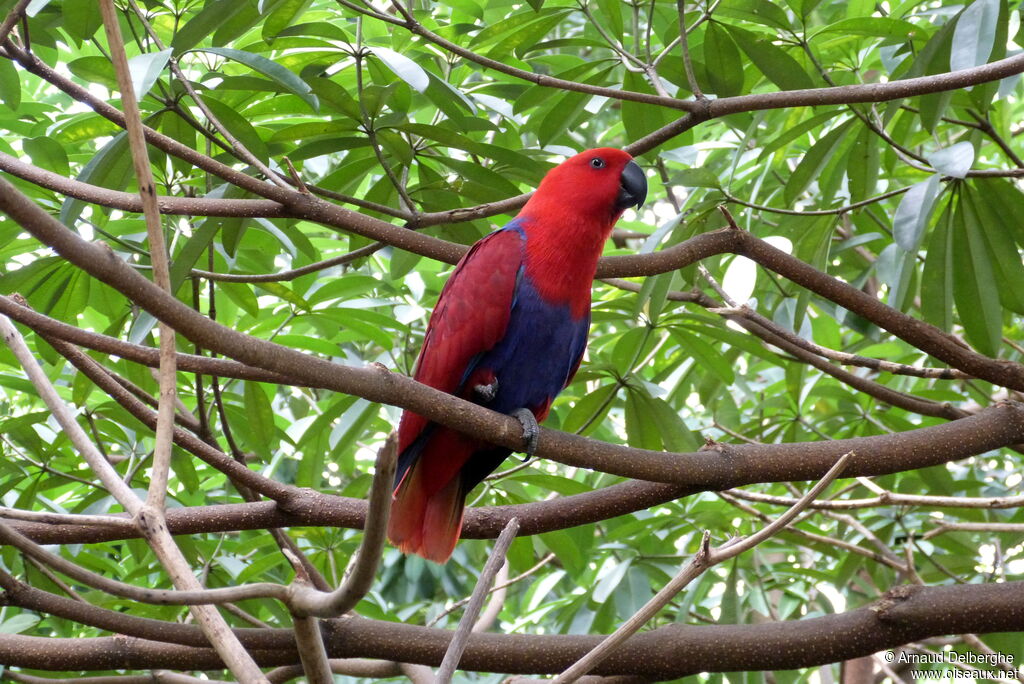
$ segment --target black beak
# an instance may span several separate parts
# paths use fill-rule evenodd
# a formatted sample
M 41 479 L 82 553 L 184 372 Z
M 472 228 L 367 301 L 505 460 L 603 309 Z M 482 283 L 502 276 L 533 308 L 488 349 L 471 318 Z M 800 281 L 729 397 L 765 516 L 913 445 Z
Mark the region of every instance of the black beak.
M 616 209 L 623 210 L 634 206 L 638 208 L 645 202 L 647 191 L 647 181 L 644 172 L 636 162 L 631 160 L 624 168 L 620 177 L 620 189 L 616 201 Z

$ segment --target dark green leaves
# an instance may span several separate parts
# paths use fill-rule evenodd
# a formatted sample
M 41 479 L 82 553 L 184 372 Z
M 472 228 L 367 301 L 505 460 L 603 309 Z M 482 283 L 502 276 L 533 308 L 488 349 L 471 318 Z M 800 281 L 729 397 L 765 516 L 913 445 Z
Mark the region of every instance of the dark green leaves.
M 805 89 L 814 87 L 814 82 L 804 69 L 801 64 L 783 49 L 773 44 L 770 38 L 761 34 L 743 30 L 733 26 L 728 26 L 728 31 L 749 59 L 770 81 L 783 90 Z
M 952 246 L 954 269 L 954 300 L 968 340 L 981 352 L 989 356 L 996 356 L 1002 335 L 1002 309 L 999 296 L 999 288 L 992 265 L 992 258 L 974 213 L 967 211 L 961 198 L 961 204 L 953 214 L 951 227 L 953 234 Z
M 818 140 L 813 145 L 807 152 L 790 176 L 785 186 L 785 196 L 787 204 L 791 205 L 802 192 L 814 181 L 819 178 L 822 171 L 831 160 L 840 144 L 853 124 L 852 119 L 841 124 Z
M 721 98 L 740 94 L 743 84 L 743 65 L 738 47 L 726 28 L 717 22 L 710 22 L 705 32 L 703 55 L 707 70 L 709 89 Z

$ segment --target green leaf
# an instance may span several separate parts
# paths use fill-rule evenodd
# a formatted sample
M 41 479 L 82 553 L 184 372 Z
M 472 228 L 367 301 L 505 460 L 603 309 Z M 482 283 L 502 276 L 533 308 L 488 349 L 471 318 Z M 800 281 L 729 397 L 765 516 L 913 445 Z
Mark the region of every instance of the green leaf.
M 311 307 L 307 301 L 293 291 L 293 289 L 287 285 L 277 282 L 262 282 L 255 284 L 258 288 L 274 295 L 280 299 L 289 302 L 297 308 L 303 311 L 310 311 Z
M 972 68 L 986 64 L 992 52 L 1000 10 L 1000 0 L 973 0 L 957 19 L 953 35 L 950 59 L 950 71 Z
M 84 41 L 92 37 L 102 26 L 102 15 L 99 8 L 99 4 L 93 0 L 64 0 L 62 7 L 64 21 L 63 28 L 73 37 L 80 41 Z
M 10 60 L 0 59 L 0 101 L 13 110 L 17 110 L 21 103 L 21 87 L 20 78 L 17 70 Z
M 954 263 L 953 254 L 952 203 L 951 199 L 940 216 L 933 232 L 929 239 L 926 258 L 922 273 L 921 290 L 921 308 L 924 319 L 945 331 L 951 331 L 953 322 Z
M 129 59 L 129 66 L 135 99 L 140 101 L 149 91 L 160 76 L 172 53 L 171 48 L 162 51 L 138 55 Z
M 97 152 L 77 176 L 77 180 L 117 190 L 122 190 L 133 174 L 126 133 L 122 132 L 116 135 Z M 74 226 L 85 206 L 83 201 L 67 197 L 62 204 L 59 216 L 60 221 L 69 227 Z
M 702 340 L 699 336 L 689 334 L 678 328 L 672 328 L 672 335 L 679 343 L 682 350 L 697 361 L 704 368 L 711 371 L 725 383 L 730 384 L 734 381 L 735 377 L 731 362 L 712 346 Z
M 893 218 L 893 232 L 896 243 L 906 252 L 915 252 L 918 247 L 923 236 L 936 199 L 940 191 L 940 176 L 932 175 L 928 180 L 919 182 L 904 194 L 897 208 Z
M 1017 221 L 1016 217 L 1003 215 L 989 202 L 969 186 L 965 186 L 961 193 L 966 222 L 975 226 L 982 236 L 993 258 L 991 264 L 995 277 L 999 284 L 997 289 L 1003 306 L 1018 313 L 1024 314 L 1024 263 L 1019 256 L 1019 252 L 1006 225 L 1007 221 Z
M 791 206 L 810 184 L 820 176 L 823 170 L 831 160 L 837 148 L 845 138 L 852 124 L 852 120 L 841 124 L 815 142 L 794 170 L 786 183 L 784 193 L 787 206 Z
M 51 0 L 30 0 L 25 8 L 25 14 L 29 17 L 35 17 L 44 9 L 48 6 Z
M 743 66 L 739 50 L 729 33 L 720 23 L 711 20 L 706 27 L 703 48 L 703 56 L 706 64 L 710 90 L 720 97 L 734 96 L 741 93 L 743 85 Z
M 656 426 L 662 443 L 662 448 L 667 451 L 681 453 L 697 451 L 702 444 L 686 425 L 679 413 L 662 398 L 649 396 L 645 398 L 645 403 Z
M 284 0 L 279 2 L 263 23 L 261 34 L 264 40 L 270 43 L 286 29 L 294 24 L 296 20 L 304 14 L 311 4 L 312 0 Z
M 964 208 L 961 203 L 953 213 L 954 298 L 957 310 L 968 341 L 982 354 L 995 357 L 1000 344 L 1002 333 L 1002 309 L 999 299 L 999 289 L 991 265 L 994 258 L 989 252 L 980 228 Z
M 391 49 L 380 47 L 374 47 L 369 49 L 380 60 L 397 76 L 418 92 L 424 92 L 429 84 L 429 78 L 424 69 L 407 57 Z
M 947 72 L 950 58 L 951 44 L 953 33 L 953 25 L 947 23 L 931 37 L 915 59 L 907 76 L 921 76 Z M 954 94 L 950 90 L 942 92 L 922 95 L 919 99 L 920 105 L 920 118 L 921 122 L 929 132 L 934 132 Z
M 565 569 L 573 576 L 579 575 L 585 569 L 588 559 L 583 553 L 570 531 L 566 530 L 559 530 L 537 535 L 543 544 L 554 553 Z
M 849 184 L 850 199 L 854 202 L 866 199 L 874 195 L 879 173 L 880 153 L 880 147 L 879 140 L 875 133 L 865 126 L 859 133 L 851 150 L 847 167 L 847 173 Z
M 334 81 L 324 78 L 317 78 L 311 80 L 311 87 L 318 98 L 336 112 L 345 114 L 349 118 L 358 122 L 362 122 L 362 115 L 358 103 L 344 87 Z
M 41 136 L 34 138 L 29 138 L 22 141 L 23 149 L 31 158 L 35 165 L 63 175 L 69 175 L 70 169 L 67 154 L 64 148 L 59 142 L 48 136 Z
M 539 122 L 537 129 L 537 135 L 541 145 L 547 145 L 563 134 L 576 123 L 590 98 L 582 93 L 567 92 L 552 99 L 546 111 L 538 112 Z
M 220 222 L 208 219 L 202 222 L 175 257 L 170 269 L 171 291 L 176 293 L 197 263 L 200 257 L 213 240 L 220 228 Z
M 310 86 L 297 75 L 285 67 L 260 55 L 246 51 L 229 48 L 209 47 L 194 50 L 218 55 L 245 65 L 269 78 L 286 90 L 292 93 L 301 99 L 315 112 L 319 109 L 318 101 Z
M 265 459 L 269 460 L 275 447 L 276 441 L 276 430 L 274 424 L 274 412 L 263 383 L 244 381 L 244 403 L 247 422 L 244 433 L 250 438 L 246 442 Z
M 719 189 L 721 188 L 721 184 L 717 176 L 709 169 L 701 167 L 694 167 L 690 168 L 686 168 L 675 171 L 672 175 L 673 182 L 677 183 L 685 187 L 701 187 Z
M 629 446 L 652 450 L 659 450 L 662 446 L 658 425 L 649 411 L 643 392 L 627 385 L 626 399 L 624 409 L 625 427 Z
M 597 0 L 596 4 L 599 9 L 597 16 L 604 23 L 610 34 L 613 38 L 620 39 L 624 36 L 626 31 L 622 12 L 623 4 L 620 0 Z
M 776 3 L 765 0 L 724 0 L 716 7 L 715 14 L 734 17 L 742 20 L 764 25 L 775 29 L 789 30 L 791 26 L 785 10 Z
M 632 101 L 622 101 L 621 106 L 622 120 L 627 136 L 630 140 L 637 140 L 648 134 L 666 125 L 676 118 L 676 113 L 668 110 L 663 107 Z M 639 74 L 628 71 L 624 75 L 623 87 L 627 90 L 650 94 L 654 92 L 645 79 Z
M 782 90 L 809 89 L 815 87 L 815 83 L 798 61 L 781 48 L 773 44 L 771 40 L 761 34 L 745 30 L 729 25 L 728 30 L 736 42 L 754 64 L 765 76 Z
M 189 148 L 194 148 L 196 141 L 197 131 L 176 112 L 165 112 L 160 118 L 158 127 L 161 132 Z M 173 167 L 179 174 L 190 174 L 195 167 L 189 162 L 171 155 L 170 160 Z
M 614 402 L 614 396 L 620 387 L 619 383 L 609 383 L 601 386 L 595 390 L 589 391 L 576 401 L 569 413 L 562 422 L 561 429 L 568 433 L 587 435 L 601 425 Z
M 210 0 L 177 31 L 172 42 L 172 47 L 177 54 L 181 54 L 196 46 L 205 38 L 224 24 L 236 14 L 239 3 L 235 0 Z
M 773 153 L 825 123 L 841 113 L 841 109 L 833 109 L 808 118 L 794 126 L 788 127 L 777 136 L 764 145 L 758 161 L 761 162 Z
M 964 179 L 974 162 L 975 154 L 973 143 L 966 141 L 962 141 L 941 149 L 927 156 L 929 163 L 940 173 L 956 178 Z
M 612 595 L 626 576 L 632 564 L 631 558 L 624 561 L 612 564 L 609 569 L 597 578 L 597 583 L 591 595 L 592 599 L 599 604 L 605 603 Z
M 200 480 L 196 470 L 191 455 L 181 449 L 175 447 L 172 451 L 172 468 L 175 475 L 187 492 L 195 493 L 199 493 L 201 490 Z
M 222 125 L 235 137 L 257 158 L 267 164 L 270 155 L 267 146 L 249 120 L 234 108 L 229 106 L 212 96 L 206 94 L 204 101 Z
M 98 56 L 84 56 L 68 62 L 67 67 L 71 73 L 85 81 L 101 85 L 113 91 L 117 91 L 118 87 L 116 75 L 112 64 L 109 59 Z
M 876 261 L 876 270 L 879 276 L 889 289 L 887 301 L 890 306 L 899 310 L 903 310 L 911 290 L 911 281 L 916 271 L 916 253 L 903 251 L 897 244 L 893 243 L 882 250 Z
M 924 30 L 907 21 L 890 17 L 857 17 L 838 21 L 820 30 L 815 36 L 833 33 L 838 33 L 848 36 L 862 36 L 908 40 L 924 34 Z
M 7 634 L 19 634 L 28 630 L 35 626 L 41 620 L 40 616 L 29 613 L 19 613 L 8 618 L 0 622 L 0 633 Z

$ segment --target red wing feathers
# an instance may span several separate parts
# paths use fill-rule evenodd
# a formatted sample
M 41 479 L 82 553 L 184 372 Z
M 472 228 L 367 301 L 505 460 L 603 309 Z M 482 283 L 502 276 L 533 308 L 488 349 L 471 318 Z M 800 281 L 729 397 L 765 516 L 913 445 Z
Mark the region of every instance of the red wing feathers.
M 504 336 L 510 316 L 518 274 L 523 262 L 523 239 L 517 230 L 503 230 L 492 234 L 479 242 L 463 257 L 443 289 L 427 330 L 414 375 L 417 381 L 449 393 L 454 393 L 466 378 L 475 357 L 495 346 Z M 406 411 L 399 429 L 399 451 L 406 449 L 426 426 L 428 420 Z
M 516 230 L 504 230 L 493 234 L 477 243 L 459 263 L 443 290 L 430 320 L 414 376 L 417 381 L 453 394 L 466 382 L 489 382 L 487 373 L 473 372 L 476 359 L 499 343 L 506 333 L 523 258 L 522 235 Z M 482 444 L 477 440 L 442 426 L 428 427 L 429 420 L 405 410 L 399 426 L 400 467 L 387 534 L 403 553 L 417 553 L 435 562 L 445 562 L 456 544 L 461 526 L 465 494 L 459 473 L 469 458 Z M 415 445 L 421 434 L 425 441 Z

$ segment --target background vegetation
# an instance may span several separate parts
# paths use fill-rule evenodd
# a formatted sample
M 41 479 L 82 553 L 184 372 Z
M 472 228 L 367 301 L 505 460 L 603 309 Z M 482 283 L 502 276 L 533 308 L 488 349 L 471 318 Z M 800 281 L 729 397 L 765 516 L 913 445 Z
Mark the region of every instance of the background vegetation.
M 782 533 L 701 575 L 647 623 L 654 629 L 594 671 L 668 680 L 702 672 L 701 680 L 743 680 L 828 681 L 872 681 L 904 671 L 884 653 L 955 651 L 1024 658 L 1024 518 L 1021 509 L 1024 265 L 1020 2 L 1006 1 L 541 0 L 390 4 L 342 0 L 132 0 L 116 2 L 163 217 L 171 289 L 177 300 L 248 338 L 211 331 L 124 272 L 150 277 L 153 267 L 110 44 L 95 0 L 0 2 L 0 180 L 0 292 L 22 295 L 39 317 L 8 296 L 0 308 L 18 322 L 43 370 L 115 475 L 144 498 L 154 470 L 153 412 L 117 388 L 156 406 L 157 316 L 176 330 L 180 358 L 176 384 L 180 435 L 171 454 L 166 521 L 190 570 L 206 588 L 293 582 L 298 553 L 314 586 L 336 587 L 360 543 L 376 454 L 404 406 L 514 446 L 510 423 L 371 367 L 409 375 L 431 307 L 462 248 L 510 219 L 547 170 L 565 156 L 595 146 L 627 147 L 649 173 L 649 205 L 620 221 L 595 285 L 590 349 L 580 373 L 555 404 L 546 427 L 592 441 L 545 433 L 537 459 L 508 464 L 471 495 L 466 537 L 444 567 L 385 548 L 376 580 L 348 618 L 320 625 L 338 676 L 429 676 L 408 664 L 437 665 L 498 533 L 513 514 L 521 521 L 485 628 L 499 635 L 536 635 L 537 641 L 471 638 L 458 678 L 498 682 L 502 673 L 557 673 L 633 615 L 688 562 L 708 529 L 713 545 L 763 529 L 848 450 L 847 471 Z M 1 586 L 0 661 L 11 681 L 84 673 L 176 681 L 168 671 L 231 679 L 194 628 L 189 609 L 119 596 L 29 553 L 23 534 L 83 569 L 144 588 L 171 588 L 167 562 L 135 527 L 94 518 L 129 510 L 84 458 L 7 349 L 0 353 Z M 263 670 L 300 662 L 289 630 L 308 619 L 285 600 L 233 597 L 221 613 Z M 20 201 L 26 196 L 67 228 L 62 232 Z M 302 675 L 295 667 L 271 672 L 273 682 Z M 239 461 L 254 475 L 239 488 Z

